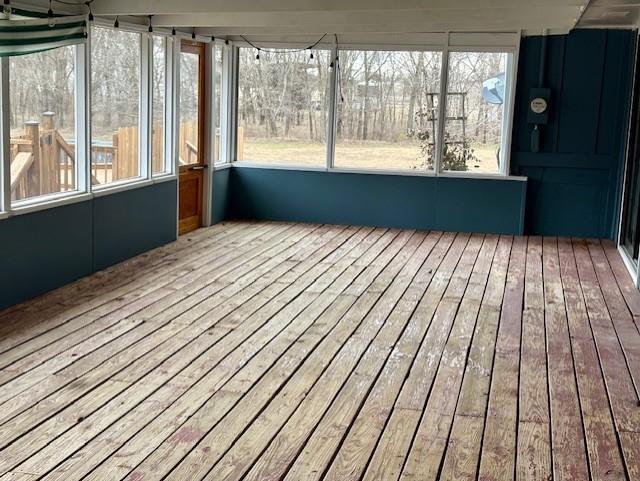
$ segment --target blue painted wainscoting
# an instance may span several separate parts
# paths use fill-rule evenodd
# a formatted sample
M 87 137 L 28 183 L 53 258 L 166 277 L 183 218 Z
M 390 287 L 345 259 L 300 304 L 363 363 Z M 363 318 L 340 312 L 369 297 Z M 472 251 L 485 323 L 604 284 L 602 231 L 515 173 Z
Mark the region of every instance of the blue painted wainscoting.
M 521 234 L 524 226 L 524 205 L 527 181 L 512 179 L 484 179 L 350 173 L 247 167 L 235 166 L 231 171 L 231 183 L 230 216 L 234 218 L 266 219 L 270 220 L 359 225 L 475 232 Z
M 176 181 L 172 180 L 137 189 L 112 194 L 78 203 L 11 217 L 0 222 L 0 309 L 9 306 L 71 282 L 79 278 L 176 239 L 176 218 L 177 214 Z
M 222 221 L 227 217 L 229 208 L 230 186 L 230 176 L 231 168 L 226 168 L 218 169 L 213 171 L 212 202 L 211 223 L 214 224 Z

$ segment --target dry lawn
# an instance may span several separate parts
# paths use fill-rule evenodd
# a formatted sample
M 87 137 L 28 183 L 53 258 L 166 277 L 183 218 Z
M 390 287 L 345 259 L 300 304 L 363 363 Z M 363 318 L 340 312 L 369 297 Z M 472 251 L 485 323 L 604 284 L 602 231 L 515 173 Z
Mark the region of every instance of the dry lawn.
M 415 144 L 407 142 L 372 142 L 340 143 L 336 144 L 335 166 L 341 168 L 403 170 L 417 170 L 422 168 L 418 159 L 419 147 Z M 239 155 L 238 159 L 257 163 L 313 166 L 324 167 L 326 159 L 326 144 L 301 141 L 276 141 L 268 139 L 245 138 L 243 155 Z M 488 144 L 484 145 L 474 145 L 475 154 L 480 160 L 469 167 L 469 172 L 490 173 L 498 173 L 498 167 L 496 159 L 497 146 Z

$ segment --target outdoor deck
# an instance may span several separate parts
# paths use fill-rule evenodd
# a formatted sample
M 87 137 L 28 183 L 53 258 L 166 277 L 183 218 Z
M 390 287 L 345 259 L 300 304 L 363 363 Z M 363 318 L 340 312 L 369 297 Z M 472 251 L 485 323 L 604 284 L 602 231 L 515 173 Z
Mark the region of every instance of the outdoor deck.
M 301 224 L 231 222 L 198 231 L 177 241 L 0 314 L 0 480 L 272 480 L 549 480 L 640 480 L 640 409 L 636 387 L 640 382 L 640 296 L 611 242 L 531 237 L 507 237 Z

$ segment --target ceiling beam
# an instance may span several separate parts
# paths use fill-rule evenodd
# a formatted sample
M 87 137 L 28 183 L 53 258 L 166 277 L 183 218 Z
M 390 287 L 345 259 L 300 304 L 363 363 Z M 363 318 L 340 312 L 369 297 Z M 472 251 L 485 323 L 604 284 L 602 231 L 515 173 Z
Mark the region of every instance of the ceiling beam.
M 158 26 L 177 27 L 246 28 L 262 28 L 299 27 L 302 32 L 311 28 L 319 32 L 349 31 L 361 25 L 376 29 L 385 28 L 390 32 L 397 31 L 435 31 L 467 29 L 488 31 L 492 29 L 504 30 L 527 29 L 543 26 L 550 29 L 563 27 L 572 23 L 580 12 L 578 7 L 555 7 L 544 11 L 535 8 L 503 10 L 501 15 L 495 15 L 492 11 L 482 8 L 469 9 L 463 16 L 453 15 L 449 11 L 417 10 L 320 12 L 242 13 L 223 13 L 179 14 L 155 16 L 153 23 Z
M 92 7 L 94 13 L 104 15 L 143 15 L 154 14 L 159 15 L 201 13 L 224 13 L 235 12 L 252 13 L 258 10 L 262 12 L 295 12 L 373 10 L 393 11 L 398 10 L 458 10 L 462 15 L 469 9 L 477 8 L 478 0 L 396 0 L 392 2 L 387 0 L 276 0 L 257 2 L 253 0 L 147 0 L 94 0 Z M 584 0 L 482 0 L 481 9 L 533 9 L 544 10 L 558 6 L 571 7 L 580 7 Z M 493 13 L 500 15 L 499 11 Z

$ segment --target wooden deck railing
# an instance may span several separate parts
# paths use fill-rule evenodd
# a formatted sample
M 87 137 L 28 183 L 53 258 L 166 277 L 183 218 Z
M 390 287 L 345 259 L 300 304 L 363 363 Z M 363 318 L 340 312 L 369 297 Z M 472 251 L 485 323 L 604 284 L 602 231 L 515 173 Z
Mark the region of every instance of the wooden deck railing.
M 29 121 L 24 123 L 24 131 L 19 134 L 13 134 L 10 142 L 11 160 L 11 192 L 12 200 L 17 200 L 76 189 L 76 147 L 73 141 L 68 141 L 55 126 L 55 113 L 45 112 L 39 121 Z M 125 127 L 119 129 L 112 135 L 111 140 L 93 142 L 91 149 L 91 175 L 93 184 L 104 184 L 115 181 L 139 176 L 139 127 Z M 180 146 L 179 159 L 181 164 L 188 164 L 196 162 L 198 157 L 198 140 L 197 121 L 181 123 L 179 131 Z M 152 167 L 154 172 L 162 172 L 164 165 L 164 133 L 162 125 L 155 125 L 153 129 L 152 142 Z M 243 144 L 243 135 L 239 128 L 239 145 Z M 216 150 L 219 145 L 218 133 L 216 135 Z

